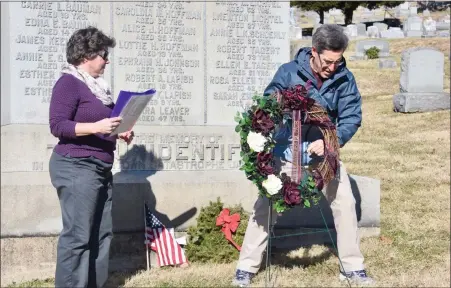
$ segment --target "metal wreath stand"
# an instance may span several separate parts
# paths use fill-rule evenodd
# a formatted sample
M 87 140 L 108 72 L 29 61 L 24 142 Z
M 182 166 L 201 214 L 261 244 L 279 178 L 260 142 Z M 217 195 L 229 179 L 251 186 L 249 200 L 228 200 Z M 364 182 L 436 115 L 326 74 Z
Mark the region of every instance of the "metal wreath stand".
M 320 205 L 317 205 L 322 217 L 325 227 L 324 229 L 320 228 L 302 228 L 311 231 L 306 232 L 294 233 L 276 236 L 274 233 L 274 226 L 271 221 L 273 212 L 273 202 L 270 198 L 269 202 L 268 225 L 268 238 L 266 251 L 265 282 L 265 287 L 273 287 L 268 285 L 270 284 L 272 279 L 271 274 L 271 253 L 272 239 L 277 239 L 295 236 L 313 234 L 323 233 L 327 232 L 331 240 L 334 249 L 337 255 L 339 262 L 341 268 L 344 273 L 346 273 L 338 253 L 338 249 L 337 249 L 331 233 L 329 229 L 321 207 Z M 347 279 L 348 287 L 352 287 L 349 278 L 345 278 Z M 302 208 L 305 209 L 313 209 L 311 208 Z
M 316 205 L 320 211 L 323 221 L 325 229 L 319 228 L 302 228 L 311 231 L 305 232 L 295 233 L 291 233 L 283 235 L 276 236 L 274 233 L 274 225 L 272 224 L 273 206 L 273 199 L 270 198 L 269 200 L 268 227 L 268 238 L 266 252 L 265 287 L 270 287 L 269 285 L 272 279 L 271 274 L 271 252 L 272 240 L 294 236 L 313 234 L 323 233 L 327 232 L 329 236 L 339 261 L 340 266 L 343 272 L 346 273 L 341 260 L 339 256 L 337 247 L 336 246 L 331 233 L 329 229 L 320 204 Z M 293 113 L 293 131 L 298 131 L 293 133 L 293 146 L 300 148 L 294 150 L 293 157 L 293 164 L 302 167 L 301 164 L 302 150 L 303 148 L 301 144 L 301 115 L 300 111 L 295 111 L 298 113 Z M 346 277 L 348 287 L 352 287 L 349 278 Z M 320 198 L 324 197 L 324 193 L 321 193 Z M 293 171 L 293 178 L 297 179 Z M 312 207 L 308 208 L 312 210 Z M 303 209 L 308 209 L 304 207 Z M 337 169 L 339 170 L 339 166 Z

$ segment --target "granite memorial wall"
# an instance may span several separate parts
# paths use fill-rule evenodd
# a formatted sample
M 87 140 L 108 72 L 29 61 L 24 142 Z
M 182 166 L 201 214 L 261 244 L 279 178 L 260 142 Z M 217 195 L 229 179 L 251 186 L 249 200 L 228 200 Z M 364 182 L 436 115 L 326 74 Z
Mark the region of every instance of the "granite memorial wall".
M 158 203 L 157 208 L 172 218 L 191 207 L 200 207 L 219 196 L 233 203 L 242 203 L 250 208 L 257 192 L 239 169 L 239 138 L 235 131 L 234 115 L 244 107 L 255 93 L 261 93 L 270 81 L 279 66 L 289 60 L 289 2 L 29 2 L 1 2 L 1 58 L 2 82 L 1 89 L 2 161 L 2 219 L 2 235 L 32 233 L 58 233 L 60 228 L 58 201 L 48 175 L 48 160 L 57 141 L 48 130 L 48 109 L 53 85 L 58 78 L 61 67 L 66 64 L 65 55 L 66 41 L 75 30 L 91 25 L 99 28 L 116 39 L 116 47 L 110 51 L 110 61 L 104 76 L 111 85 L 113 94 L 117 96 L 120 90 L 141 91 L 155 87 L 157 95 L 146 108 L 134 129 L 136 134 L 133 146 L 118 142 L 114 172 L 119 175 L 116 196 L 133 206 L 120 211 L 137 211 L 135 216 L 141 215 L 142 194 L 153 193 Z M 155 171 L 139 181 L 152 184 L 152 192 L 139 187 L 134 195 L 125 193 L 131 190 L 140 171 Z M 123 219 L 116 227 L 120 230 L 142 226 L 142 222 L 131 225 L 132 220 Z M 19 203 L 26 213 L 15 213 L 14 203 Z

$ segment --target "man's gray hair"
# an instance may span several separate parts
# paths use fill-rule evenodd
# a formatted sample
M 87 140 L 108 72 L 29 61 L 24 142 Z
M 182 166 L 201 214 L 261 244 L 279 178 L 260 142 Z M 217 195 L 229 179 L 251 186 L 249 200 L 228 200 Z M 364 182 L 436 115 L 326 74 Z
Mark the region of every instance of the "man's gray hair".
M 322 24 L 315 32 L 312 37 L 312 45 L 317 51 L 320 55 L 324 50 L 337 51 L 343 51 L 347 49 L 348 43 L 348 38 L 344 32 L 344 28 L 336 24 Z

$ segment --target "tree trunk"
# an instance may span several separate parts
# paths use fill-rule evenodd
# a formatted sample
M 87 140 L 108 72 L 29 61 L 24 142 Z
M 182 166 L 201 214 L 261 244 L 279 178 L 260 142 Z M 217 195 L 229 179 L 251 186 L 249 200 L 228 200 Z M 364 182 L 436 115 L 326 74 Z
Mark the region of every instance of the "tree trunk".
M 345 25 L 349 25 L 352 24 L 353 15 L 353 11 L 352 7 L 351 9 L 347 8 L 349 9 L 344 9 L 343 14 L 344 12 L 345 20 L 344 18 Z
M 320 17 L 320 24 L 324 24 L 324 10 L 320 10 L 322 11 L 318 11 L 318 13 Z

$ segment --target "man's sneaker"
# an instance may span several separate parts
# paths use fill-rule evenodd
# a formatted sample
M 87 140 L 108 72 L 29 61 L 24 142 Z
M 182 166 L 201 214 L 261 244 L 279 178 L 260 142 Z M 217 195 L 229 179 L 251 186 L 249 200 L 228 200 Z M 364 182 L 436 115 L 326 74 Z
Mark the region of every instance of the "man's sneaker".
M 365 270 L 357 270 L 359 271 L 355 271 L 347 272 L 346 274 L 342 272 L 340 272 L 339 278 L 341 281 L 345 281 L 347 279 L 357 284 L 374 284 L 375 281 L 372 278 L 368 277 Z
M 250 285 L 251 281 L 251 279 L 256 275 L 253 273 L 242 270 L 238 269 L 237 268 L 235 278 L 233 279 L 232 284 L 234 286 L 242 287 L 246 287 Z

